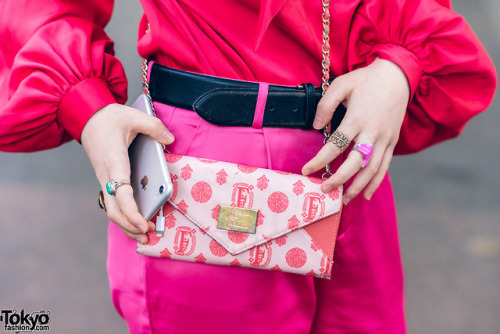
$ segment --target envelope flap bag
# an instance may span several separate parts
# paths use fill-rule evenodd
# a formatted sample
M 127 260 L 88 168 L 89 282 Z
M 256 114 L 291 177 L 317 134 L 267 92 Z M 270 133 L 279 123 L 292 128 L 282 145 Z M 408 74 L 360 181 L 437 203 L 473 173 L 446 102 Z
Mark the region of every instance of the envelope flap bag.
M 266 169 L 179 155 L 165 154 L 174 187 L 174 193 L 162 211 L 166 221 L 164 237 L 158 238 L 151 233 L 149 245 L 138 245 L 138 252 L 142 254 L 215 264 L 238 265 L 264 269 L 271 269 L 312 275 L 326 278 L 330 276 L 335 243 L 342 205 L 342 187 L 338 188 L 327 194 L 322 193 L 320 187 L 322 179 Z

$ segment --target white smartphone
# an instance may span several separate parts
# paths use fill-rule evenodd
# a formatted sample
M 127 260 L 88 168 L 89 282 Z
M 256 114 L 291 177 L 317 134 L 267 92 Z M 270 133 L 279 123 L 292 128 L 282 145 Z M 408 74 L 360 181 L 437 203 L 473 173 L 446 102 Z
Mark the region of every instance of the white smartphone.
M 147 135 L 138 134 L 130 146 L 128 151 L 131 165 L 131 185 L 133 189 L 134 198 L 137 204 L 139 211 L 148 222 L 165 202 L 172 196 L 173 188 L 164 154 L 164 150 L 161 144 Z M 144 93 L 137 98 L 132 107 L 140 110 L 149 115 L 154 116 L 149 98 Z

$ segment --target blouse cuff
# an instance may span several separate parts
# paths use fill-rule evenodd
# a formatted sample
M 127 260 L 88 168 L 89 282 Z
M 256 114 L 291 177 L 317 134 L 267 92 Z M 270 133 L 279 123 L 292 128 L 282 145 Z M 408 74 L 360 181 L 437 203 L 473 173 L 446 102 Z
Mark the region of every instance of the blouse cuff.
M 387 43 L 387 44 L 376 44 L 371 51 L 371 56 L 391 61 L 400 67 L 406 76 L 410 87 L 410 101 L 411 101 L 415 93 L 422 75 L 422 66 L 416 55 L 404 47 L 396 44 Z
M 106 79 L 96 78 L 90 78 L 80 82 L 71 88 L 61 101 L 58 112 L 57 119 L 64 129 L 75 139 L 80 143 L 80 137 L 84 127 L 87 122 L 94 113 L 103 107 L 110 104 L 116 103 L 116 99 L 110 91 Z

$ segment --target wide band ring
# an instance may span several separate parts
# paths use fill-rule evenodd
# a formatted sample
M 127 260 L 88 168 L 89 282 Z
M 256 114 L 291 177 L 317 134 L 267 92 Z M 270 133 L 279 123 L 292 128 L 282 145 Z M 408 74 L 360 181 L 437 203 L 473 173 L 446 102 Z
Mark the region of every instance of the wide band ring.
M 116 194 L 116 191 L 120 186 L 125 185 L 130 185 L 130 182 L 125 180 L 113 181 L 115 180 L 111 180 L 106 183 L 106 189 L 107 193 L 113 196 Z
M 347 149 L 351 141 L 347 135 L 340 131 L 336 130 L 329 137 L 327 141 L 328 142 L 330 142 L 334 144 L 343 152 Z
M 98 203 L 100 208 L 104 210 L 105 211 L 107 211 L 104 199 L 104 196 L 103 191 L 100 191 L 99 194 Z
M 364 168 L 368 163 L 372 155 L 373 149 L 373 145 L 366 143 L 356 143 L 353 148 L 353 151 L 356 151 L 360 153 L 363 157 L 363 163 L 361 167 L 362 168 Z

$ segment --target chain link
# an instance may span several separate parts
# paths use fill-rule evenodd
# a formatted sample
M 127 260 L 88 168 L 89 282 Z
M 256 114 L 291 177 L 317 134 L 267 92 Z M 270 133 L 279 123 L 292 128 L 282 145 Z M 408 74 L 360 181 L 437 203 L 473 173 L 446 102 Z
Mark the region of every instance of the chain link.
M 329 10 L 330 0 L 322 0 L 322 6 L 323 10 L 322 17 L 323 28 L 322 33 L 322 39 L 323 43 L 322 48 L 322 53 L 323 57 L 322 62 L 322 71 L 323 75 L 321 89 L 322 87 L 322 94 L 324 95 L 329 86 L 330 56 L 329 58 L 330 52 L 330 45 L 329 41 L 330 29 L 330 14 Z
M 151 104 L 152 112 L 153 110 L 153 114 L 156 118 L 156 112 L 153 105 L 153 101 L 150 94 L 149 85 L 147 80 L 148 70 L 148 60 L 144 58 L 142 66 L 142 85 L 144 93 L 146 94 Z
M 322 46 L 322 73 L 323 73 L 321 86 L 322 90 L 322 97 L 325 93 L 329 86 L 329 82 L 330 62 L 330 28 L 330 0 L 322 0 L 322 21 L 323 25 L 322 36 L 323 45 Z M 323 129 L 323 133 L 325 137 L 323 142 L 326 144 L 328 139 L 330 136 L 330 125 L 328 125 Z M 332 175 L 330 168 L 330 164 L 325 165 L 326 172 L 322 176 L 323 179 L 325 179 Z
M 157 117 L 156 112 L 154 108 L 153 101 L 150 94 L 149 85 L 147 80 L 148 70 L 148 60 L 144 58 L 142 66 L 142 77 L 141 75 L 142 81 L 143 91 L 147 96 L 149 100 L 150 104 L 153 114 L 154 117 Z M 163 148 L 164 152 L 169 153 L 164 144 L 161 144 Z M 149 28 L 149 23 L 148 26 Z

